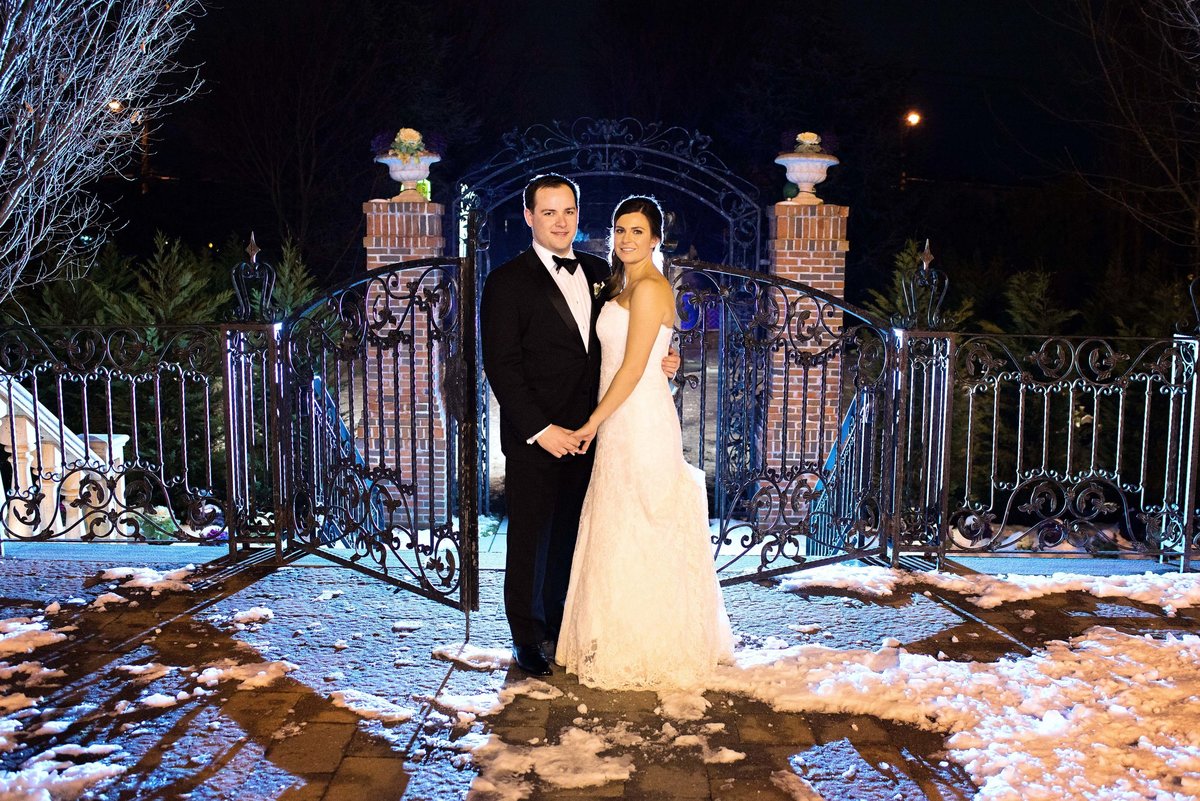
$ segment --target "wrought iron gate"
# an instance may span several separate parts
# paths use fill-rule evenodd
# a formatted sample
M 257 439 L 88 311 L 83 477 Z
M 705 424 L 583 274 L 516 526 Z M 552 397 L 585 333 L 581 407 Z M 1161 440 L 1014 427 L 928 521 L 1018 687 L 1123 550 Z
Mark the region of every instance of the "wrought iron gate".
M 718 154 L 709 149 L 713 139 L 699 131 L 629 118 L 599 119 L 584 117 L 568 123 L 557 122 L 512 131 L 502 137 L 503 148 L 460 179 L 458 193 L 445 229 L 459 231 L 459 252 L 465 254 L 468 217 L 475 214 L 478 226 L 476 256 L 478 292 L 489 269 L 490 243 L 501 238 L 495 212 L 504 204 L 518 199 L 529 179 L 538 173 L 558 172 L 578 181 L 593 181 L 612 192 L 614 182 L 620 193 L 599 204 L 591 199 L 600 193 L 587 186 L 582 193 L 582 237 L 591 229 L 590 243 L 579 243 L 583 249 L 604 244 L 608 213 L 620 197 L 637 190 L 668 198 L 675 209 L 685 202 L 706 213 L 702 220 L 692 220 L 694 226 L 720 239 L 720 253 L 707 253 L 703 242 L 700 253 L 754 270 L 760 263 L 763 248 L 762 233 L 765 218 L 756 187 L 728 167 Z M 489 484 L 486 436 L 481 443 L 481 508 L 487 513 Z M 487 431 L 489 390 L 481 373 L 477 389 L 482 429 Z M 527 246 L 526 230 L 521 223 L 520 248 Z M 675 229 L 683 228 L 683 218 L 675 218 Z
M 474 264 L 470 251 L 465 259 L 434 258 L 396 264 L 334 290 L 283 322 L 280 332 L 280 400 L 279 415 L 282 512 L 287 543 L 434 600 L 462 609 L 478 609 L 477 416 L 473 387 L 476 374 Z
M 676 290 L 682 368 L 676 379 L 686 456 L 708 476 L 715 558 L 725 584 L 777 575 L 821 564 L 883 554 L 887 541 L 894 456 L 894 349 L 891 331 L 854 306 L 803 284 L 734 267 L 679 259 L 666 268 Z

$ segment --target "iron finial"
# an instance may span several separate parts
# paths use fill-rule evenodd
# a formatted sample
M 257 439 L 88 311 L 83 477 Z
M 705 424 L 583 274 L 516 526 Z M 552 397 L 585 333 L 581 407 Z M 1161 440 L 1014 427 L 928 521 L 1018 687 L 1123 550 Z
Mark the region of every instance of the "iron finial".
M 245 250 L 245 251 L 249 256 L 251 264 L 257 264 L 257 256 L 261 249 L 256 243 L 254 231 L 251 231 L 249 243 Z

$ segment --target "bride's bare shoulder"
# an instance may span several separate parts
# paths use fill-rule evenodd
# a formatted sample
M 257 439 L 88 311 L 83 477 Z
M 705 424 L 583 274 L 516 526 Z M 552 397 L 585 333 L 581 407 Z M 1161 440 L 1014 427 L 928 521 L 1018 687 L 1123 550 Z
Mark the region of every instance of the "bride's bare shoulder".
M 640 297 L 646 301 L 666 299 L 670 303 L 673 299 L 673 291 L 670 283 L 660 274 L 655 273 L 630 284 L 629 291 L 632 298 Z

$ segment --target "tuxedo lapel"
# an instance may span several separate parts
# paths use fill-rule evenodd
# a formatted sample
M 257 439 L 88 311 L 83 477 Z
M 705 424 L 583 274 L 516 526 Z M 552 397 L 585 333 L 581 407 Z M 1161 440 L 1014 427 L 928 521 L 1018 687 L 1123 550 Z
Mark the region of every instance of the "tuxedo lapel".
M 603 289 L 608 276 L 597 274 L 597 270 L 589 269 L 591 263 L 585 262 L 585 275 L 587 276 L 592 303 L 590 319 L 589 342 L 589 352 L 595 354 L 599 344 L 596 328 L 597 320 L 605 302 L 600 293 Z
M 536 291 L 547 299 L 567 327 L 575 335 L 571 338 L 583 349 L 583 342 L 579 335 L 579 326 L 563 294 L 532 248 L 528 253 L 527 267 L 530 272 L 530 279 Z

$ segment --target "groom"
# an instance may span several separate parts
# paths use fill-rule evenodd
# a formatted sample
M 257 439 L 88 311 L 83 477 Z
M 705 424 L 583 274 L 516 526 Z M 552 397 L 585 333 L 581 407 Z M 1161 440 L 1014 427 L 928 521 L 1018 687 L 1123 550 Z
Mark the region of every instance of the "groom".
M 552 673 L 541 643 L 556 641 L 562 620 L 580 514 L 593 463 L 593 448 L 585 452 L 571 432 L 584 424 L 598 401 L 601 352 L 594 325 L 604 300 L 601 288 L 611 269 L 602 258 L 572 250 L 578 223 L 578 187 L 564 175 L 544 174 L 533 178 L 524 189 L 525 220 L 532 232 L 532 247 L 492 271 L 485 281 L 480 308 L 484 368 L 500 407 L 500 444 L 506 459 L 505 492 L 508 522 L 504 599 L 516 664 L 529 675 L 546 676 Z M 663 363 L 664 371 L 673 376 L 680 362 L 673 352 Z

